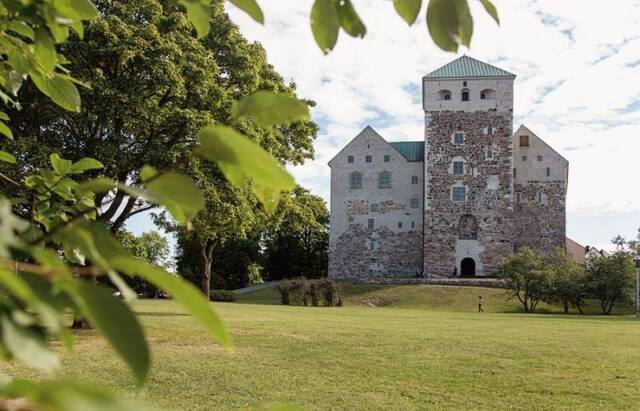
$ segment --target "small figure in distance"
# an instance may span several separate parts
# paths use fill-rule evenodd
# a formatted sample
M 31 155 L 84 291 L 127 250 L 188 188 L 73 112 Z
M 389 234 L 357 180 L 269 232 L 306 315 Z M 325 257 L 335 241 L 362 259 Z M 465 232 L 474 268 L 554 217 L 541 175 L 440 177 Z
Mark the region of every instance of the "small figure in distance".
M 482 306 L 482 296 L 479 296 L 478 299 L 478 312 L 484 312 L 484 310 Z

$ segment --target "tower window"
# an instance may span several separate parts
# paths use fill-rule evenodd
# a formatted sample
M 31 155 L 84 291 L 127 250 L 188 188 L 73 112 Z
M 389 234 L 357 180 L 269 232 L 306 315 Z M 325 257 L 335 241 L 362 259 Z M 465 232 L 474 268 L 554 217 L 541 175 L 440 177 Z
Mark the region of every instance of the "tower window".
M 372 156 L 370 155 L 366 155 L 365 159 L 366 161 L 366 163 L 371 163 L 372 161 Z
M 411 179 L 411 184 L 418 184 L 418 176 L 412 176 Z
M 464 133 L 460 132 L 456 132 L 455 134 L 454 132 L 454 144 L 463 144 L 464 142 Z
M 486 95 L 484 91 L 482 93 L 481 91 L 480 98 L 481 100 L 485 100 L 486 99 Z
M 528 147 L 529 145 L 529 136 L 527 135 L 521 135 L 519 138 L 520 146 L 523 147 Z
M 517 176 L 517 172 L 515 167 L 513 170 L 513 177 L 516 178 Z
M 374 219 L 368 219 L 368 230 L 370 230 L 370 231 L 374 229 Z
M 362 187 L 362 177 L 361 173 L 357 172 L 354 172 L 350 174 L 350 189 L 361 189 Z
M 410 207 L 414 209 L 420 208 L 419 207 L 419 199 L 417 198 L 412 198 L 410 201 Z
M 491 148 L 487 148 L 486 154 L 486 158 L 488 159 L 492 159 L 493 158 L 493 154 Z
M 540 155 L 537 156 L 537 161 L 542 161 L 543 157 Z
M 486 134 L 491 136 L 494 135 L 496 130 L 491 126 L 488 126 L 486 129 Z
M 542 204 L 543 200 L 543 195 L 542 193 L 538 193 L 538 203 L 541 204 Z
M 469 101 L 469 90 L 465 89 L 461 91 L 461 100 L 464 101 Z
M 463 81 L 463 87 L 467 87 L 467 81 Z
M 398 222 L 398 228 L 402 228 L 403 226 L 402 222 Z
M 391 175 L 388 171 L 384 171 L 378 174 L 378 188 L 390 188 L 391 186 Z
M 415 223 L 413 220 L 411 223 L 411 227 L 412 229 L 415 228 Z
M 516 201 L 519 205 L 521 202 L 521 195 L 522 194 L 518 193 L 516 195 Z
M 372 203 L 370 206 L 370 211 L 373 212 L 378 212 L 379 210 L 379 203 Z
M 549 177 L 550 177 L 550 172 L 551 174 L 550 169 L 550 167 L 547 167 L 546 170 L 546 176 Z
M 349 155 L 347 159 L 348 163 L 353 163 L 354 161 L 354 157 L 351 155 Z
M 466 187 L 462 187 L 458 186 L 452 188 L 452 201 L 457 202 L 462 202 L 466 201 Z
M 384 155 L 383 157 L 383 161 L 385 162 L 389 162 L 390 160 L 390 156 L 388 155 Z
M 443 89 L 438 92 L 440 101 L 441 100 L 445 100 L 447 101 L 451 100 L 451 93 L 449 90 Z
M 453 164 L 453 174 L 456 175 L 460 175 L 464 174 L 464 163 L 461 161 L 454 161 Z
M 527 161 L 527 156 L 525 155 L 522 156 L 522 161 Z

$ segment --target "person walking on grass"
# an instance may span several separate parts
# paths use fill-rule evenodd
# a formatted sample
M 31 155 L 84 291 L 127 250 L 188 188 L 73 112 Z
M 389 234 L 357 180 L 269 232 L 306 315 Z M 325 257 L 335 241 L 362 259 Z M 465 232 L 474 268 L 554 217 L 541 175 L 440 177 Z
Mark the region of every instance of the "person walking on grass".
M 482 296 L 479 296 L 478 299 L 478 312 L 484 312 L 484 310 L 482 306 Z

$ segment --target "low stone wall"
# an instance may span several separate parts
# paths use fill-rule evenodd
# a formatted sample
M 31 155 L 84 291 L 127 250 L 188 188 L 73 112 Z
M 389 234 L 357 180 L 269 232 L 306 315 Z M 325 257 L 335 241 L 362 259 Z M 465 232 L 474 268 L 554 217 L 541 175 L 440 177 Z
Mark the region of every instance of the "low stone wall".
M 380 277 L 376 278 L 371 278 L 354 281 L 355 283 L 368 284 L 393 285 L 401 285 L 424 284 L 450 286 L 481 287 L 490 288 L 506 288 L 506 284 L 504 280 L 493 278 L 405 278 Z

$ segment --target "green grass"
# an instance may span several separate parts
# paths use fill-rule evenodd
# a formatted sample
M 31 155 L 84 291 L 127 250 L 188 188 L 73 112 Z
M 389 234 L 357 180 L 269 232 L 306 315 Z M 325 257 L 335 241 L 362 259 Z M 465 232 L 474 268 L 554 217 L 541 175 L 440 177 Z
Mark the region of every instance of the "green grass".
M 566 316 L 554 314 L 534 315 L 514 313 L 518 306 L 505 300 L 503 290 L 422 286 L 367 287 L 347 285 L 346 306 L 341 308 L 296 307 L 264 304 L 274 299 L 273 291 L 264 290 L 241 297 L 244 302 L 251 299 L 262 304 L 216 303 L 215 307 L 226 321 L 235 341 L 235 349 L 228 353 L 218 346 L 172 301 L 137 301 L 134 306 L 144 326 L 153 353 L 153 367 L 148 384 L 139 391 L 125 366 L 94 332 L 81 332 L 74 351 L 65 355 L 61 375 L 86 381 L 96 381 L 100 385 L 169 409 L 211 409 L 250 408 L 290 401 L 307 409 L 382 409 L 439 408 L 470 409 L 510 408 L 535 409 L 555 408 L 610 409 L 636 409 L 640 401 L 640 322 L 631 316 Z M 362 307 L 359 303 L 373 294 L 399 299 L 394 305 L 383 308 Z M 19 366 L 3 367 L 11 375 L 37 375 Z M 477 294 L 482 294 L 488 311 L 483 313 L 475 312 Z

